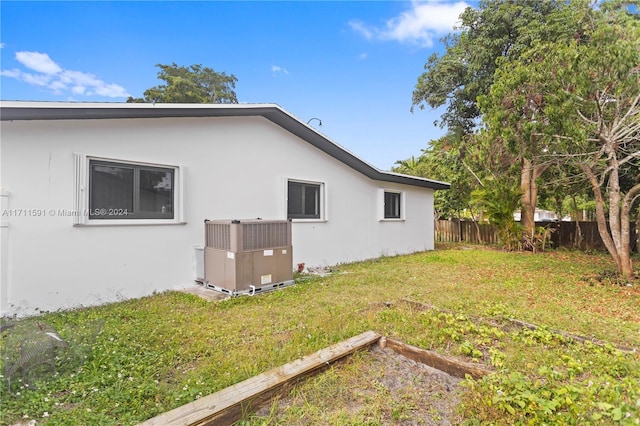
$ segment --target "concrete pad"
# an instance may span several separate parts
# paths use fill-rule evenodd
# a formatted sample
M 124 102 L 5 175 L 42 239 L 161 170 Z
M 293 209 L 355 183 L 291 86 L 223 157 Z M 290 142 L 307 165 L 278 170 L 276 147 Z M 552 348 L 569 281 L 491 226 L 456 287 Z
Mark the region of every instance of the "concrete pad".
M 183 292 L 196 295 L 206 300 L 211 301 L 215 301 L 224 300 L 230 297 L 226 294 L 207 288 L 202 285 L 193 285 L 195 286 L 186 287 L 179 290 Z

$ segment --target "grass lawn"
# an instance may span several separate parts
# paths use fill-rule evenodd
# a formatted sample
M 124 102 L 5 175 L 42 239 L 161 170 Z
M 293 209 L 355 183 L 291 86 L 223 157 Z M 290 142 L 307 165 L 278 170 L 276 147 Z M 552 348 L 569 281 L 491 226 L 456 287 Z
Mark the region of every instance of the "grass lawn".
M 434 251 L 340 266 L 333 275 L 323 278 L 300 276 L 295 286 L 253 297 L 241 297 L 211 303 L 189 294 L 173 292 L 97 307 L 47 314 L 20 322 L 19 327 L 37 326 L 36 321 L 49 324 L 68 340 L 103 324 L 81 367 L 66 372 L 61 364 L 56 376 L 39 383 L 14 382 L 11 394 L 3 379 L 0 424 L 9 424 L 33 418 L 39 424 L 80 425 L 131 425 L 370 329 L 416 346 L 488 365 L 497 372 L 479 381 L 465 381 L 460 414 L 466 424 L 640 424 L 640 354 L 617 351 L 614 346 L 640 348 L 640 285 L 624 286 L 599 277 L 613 268 L 608 255 L 555 251 L 534 255 L 452 245 Z M 337 420 L 317 418 L 314 424 L 394 424 L 393 413 L 363 407 L 363 411 L 344 414 Z M 604 346 L 571 341 L 550 330 L 559 330 L 612 343 Z M 542 326 L 534 331 L 511 326 L 510 317 Z M 9 330 L 3 332 L 3 356 L 6 352 Z M 431 305 L 439 309 L 423 309 L 408 301 Z M 337 382 L 325 381 L 327 387 Z

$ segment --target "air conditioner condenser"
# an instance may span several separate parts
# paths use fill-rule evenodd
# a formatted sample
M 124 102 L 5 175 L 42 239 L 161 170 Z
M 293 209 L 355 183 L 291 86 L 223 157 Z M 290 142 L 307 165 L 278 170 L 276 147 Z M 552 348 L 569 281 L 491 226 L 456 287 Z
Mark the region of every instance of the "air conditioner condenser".
M 209 288 L 232 295 L 251 294 L 280 288 L 293 283 L 293 263 L 291 239 L 291 222 L 286 220 L 278 221 L 256 220 L 223 220 L 221 221 L 205 221 L 204 276 L 204 284 Z

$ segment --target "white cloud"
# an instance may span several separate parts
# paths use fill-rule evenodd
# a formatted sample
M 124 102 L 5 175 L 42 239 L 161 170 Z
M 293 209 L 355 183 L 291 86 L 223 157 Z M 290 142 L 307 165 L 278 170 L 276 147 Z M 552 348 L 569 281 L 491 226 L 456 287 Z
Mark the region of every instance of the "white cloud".
M 13 69 L 11 70 L 4 70 L 0 71 L 0 75 L 3 76 L 13 78 L 19 78 L 21 71 L 17 69 Z
M 49 84 L 51 80 L 51 76 L 44 74 L 33 74 L 24 72 L 21 70 L 15 68 L 10 70 L 4 70 L 0 71 L 0 75 L 24 81 L 31 85 L 45 87 Z
M 352 30 L 367 39 L 392 40 L 404 43 L 416 44 L 425 47 L 431 47 L 437 38 L 452 31 L 459 22 L 459 15 L 470 5 L 462 1 L 454 3 L 446 2 L 419 2 L 414 0 L 409 10 L 403 12 L 398 16 L 388 20 L 383 26 L 379 27 L 368 25 L 358 20 L 349 21 Z
M 90 96 L 95 95 L 112 98 L 119 98 L 131 96 L 121 85 L 105 83 L 93 74 L 74 70 L 63 69 L 45 53 L 24 51 L 15 53 L 16 60 L 26 68 L 36 73 L 26 72 L 19 69 L 4 70 L 0 71 L 0 75 L 22 81 L 33 86 L 43 87 L 55 94 L 62 94 L 70 91 L 73 95 Z
M 17 52 L 15 56 L 16 60 L 26 67 L 37 72 L 48 74 L 54 74 L 58 73 L 62 70 L 60 66 L 53 61 L 47 54 L 36 52 L 28 52 Z
M 101 96 L 112 97 L 126 97 L 130 96 L 128 92 L 122 87 L 116 84 L 102 84 L 93 88 L 97 94 Z
M 49 85 L 51 81 L 51 77 L 45 74 L 41 74 L 21 73 L 21 77 L 20 79 L 32 85 L 45 87 Z
M 357 19 L 355 19 L 348 22 L 353 31 L 361 35 L 366 39 L 372 39 L 377 31 L 374 27 L 369 27 L 361 21 Z
M 71 88 L 72 93 L 75 95 L 84 95 L 86 91 L 86 87 L 82 86 L 75 86 Z
M 271 69 L 273 73 L 279 73 L 279 72 L 284 74 L 287 75 L 289 74 L 289 71 L 286 69 L 276 65 L 272 65 Z
M 105 83 L 98 79 L 92 74 L 69 70 L 66 70 L 61 73 L 60 80 L 66 83 L 87 86 L 93 86 L 98 87 L 104 85 Z
M 52 81 L 48 86 L 48 88 L 57 94 L 62 93 L 69 88 L 66 85 L 60 81 Z
M 368 53 L 364 52 L 358 55 L 358 59 L 361 60 L 363 60 L 367 58 L 368 57 Z

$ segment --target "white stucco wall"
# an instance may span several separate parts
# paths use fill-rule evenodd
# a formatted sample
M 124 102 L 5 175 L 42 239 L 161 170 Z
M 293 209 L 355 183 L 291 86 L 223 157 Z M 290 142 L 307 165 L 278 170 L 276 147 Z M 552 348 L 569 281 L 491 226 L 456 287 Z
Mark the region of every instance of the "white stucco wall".
M 3 315 L 24 315 L 46 310 L 98 304 L 194 284 L 194 246 L 204 244 L 204 219 L 286 219 L 286 179 L 321 182 L 325 185 L 326 221 L 293 222 L 294 265 L 302 261 L 308 266 L 330 265 L 388 255 L 433 249 L 433 191 L 425 188 L 374 181 L 327 155 L 266 119 L 259 117 L 228 117 L 224 118 L 191 118 L 22 121 L 2 122 L 1 177 L 4 210 L 29 209 L 37 213 L 1 218 L 8 226 L 3 228 L 0 306 Z M 184 224 L 159 225 L 73 226 L 73 218 L 49 213 L 74 209 L 74 153 L 108 158 L 181 166 L 184 178 Z M 404 191 L 405 221 L 381 221 L 381 188 Z

